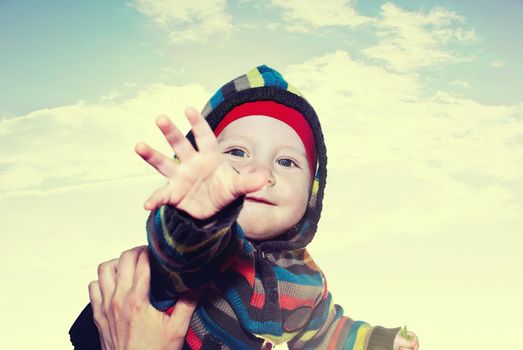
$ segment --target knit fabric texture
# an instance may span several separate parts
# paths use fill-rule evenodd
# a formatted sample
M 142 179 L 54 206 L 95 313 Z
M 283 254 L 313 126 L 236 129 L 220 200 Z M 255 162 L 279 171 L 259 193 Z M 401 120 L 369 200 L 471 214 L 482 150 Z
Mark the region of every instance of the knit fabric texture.
M 222 86 L 204 107 L 202 113 L 213 130 L 231 109 L 246 102 L 259 101 L 273 101 L 295 109 L 301 113 L 313 131 L 318 161 L 306 211 L 302 219 L 294 227 L 272 239 L 264 241 L 248 240 L 236 220 L 242 208 L 244 196 L 240 196 L 213 217 L 203 221 L 194 219 L 182 211 L 167 205 L 151 212 L 146 224 L 151 260 L 151 303 L 160 310 L 171 312 L 180 293 L 205 285 L 205 290 L 192 317 L 183 349 L 201 350 L 216 349 L 268 349 L 273 344 L 287 343 L 288 349 L 392 350 L 394 338 L 400 328 L 371 327 L 367 322 L 354 320 L 343 313 L 343 308 L 334 303 L 324 275 L 307 251 L 306 246 L 314 238 L 321 213 L 327 174 L 327 154 L 320 123 L 315 111 L 299 91 L 285 80 L 281 74 L 272 68 L 262 65 Z M 94 328 L 90 322 L 77 321 L 78 327 L 71 333 L 73 343 L 82 344 L 94 338 L 87 335 Z M 187 138 L 197 147 L 190 131 Z M 206 226 L 210 222 L 216 222 L 211 227 Z
M 207 286 L 189 327 L 186 339 L 186 349 L 205 349 L 213 344 L 222 349 L 261 349 L 264 345 L 286 343 L 292 349 L 392 349 L 393 338 L 399 329 L 373 328 L 368 323 L 343 316 L 343 308 L 334 303 L 324 275 L 308 253 L 306 246 L 313 238 L 320 218 L 327 173 L 326 149 L 320 123 L 315 111 L 299 91 L 285 80 L 281 74 L 272 68 L 262 65 L 222 86 L 204 107 L 202 113 L 213 131 L 230 110 L 243 103 L 255 101 L 273 101 L 295 109 L 301 113 L 313 131 L 317 150 L 318 162 L 306 212 L 300 222 L 286 232 L 268 241 L 252 241 L 247 238 L 236 221 L 243 204 L 242 196 L 212 218 L 217 224 L 207 229 L 182 211 L 170 206 L 163 206 L 151 214 L 147 224 L 152 270 L 151 302 L 160 310 L 171 310 L 181 292 L 203 285 Z M 196 148 L 193 135 L 189 132 L 188 138 Z

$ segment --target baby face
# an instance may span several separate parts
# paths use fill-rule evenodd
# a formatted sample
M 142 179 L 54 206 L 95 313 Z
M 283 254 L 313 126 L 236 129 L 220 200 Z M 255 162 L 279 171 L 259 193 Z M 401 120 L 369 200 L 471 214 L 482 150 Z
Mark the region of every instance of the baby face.
M 263 240 L 272 238 L 284 232 L 300 221 L 306 211 L 312 180 L 305 148 L 296 132 L 288 125 L 281 121 L 271 117 L 254 115 L 241 118 L 227 125 L 217 137 L 220 150 L 231 166 L 241 174 L 257 172 L 263 174 L 267 180 L 266 186 L 255 192 L 247 194 L 243 208 L 238 216 L 238 221 L 248 239 Z

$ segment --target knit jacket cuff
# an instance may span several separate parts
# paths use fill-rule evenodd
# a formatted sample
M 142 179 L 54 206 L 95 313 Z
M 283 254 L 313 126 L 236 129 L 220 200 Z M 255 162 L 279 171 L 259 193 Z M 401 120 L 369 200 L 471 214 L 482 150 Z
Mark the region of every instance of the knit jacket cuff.
M 230 226 L 237 218 L 243 206 L 245 195 L 241 195 L 234 200 L 211 217 L 204 219 L 196 219 L 184 212 L 180 210 L 180 216 L 192 221 L 196 228 L 201 229 L 205 229 L 211 231 L 217 231 L 224 227 Z
M 395 339 L 397 333 L 400 331 L 401 327 L 393 328 L 386 328 L 379 326 L 374 326 L 368 342 L 367 350 L 393 350 L 394 339 Z
M 213 216 L 204 220 L 198 220 L 192 217 L 187 213 L 172 206 L 164 206 L 150 214 L 147 224 L 147 233 L 150 256 L 151 279 L 150 300 L 152 305 L 158 309 L 164 311 L 174 304 L 178 296 L 185 291 L 199 287 L 206 283 L 230 262 L 230 257 L 235 255 L 240 248 L 240 243 L 234 223 L 241 210 L 245 196 L 240 196 Z
M 147 222 L 147 234 L 150 245 L 156 246 L 161 250 L 169 250 L 173 244 L 178 245 L 191 246 L 200 244 L 210 239 L 225 228 L 230 227 L 237 218 L 242 208 L 245 196 L 242 195 L 229 204 L 217 213 L 207 219 L 199 220 L 192 217 L 187 213 L 172 206 L 166 205 L 152 212 Z M 171 240 L 165 240 L 164 236 L 169 236 Z M 163 209 L 163 213 L 159 212 Z M 154 242 L 158 244 L 151 244 Z

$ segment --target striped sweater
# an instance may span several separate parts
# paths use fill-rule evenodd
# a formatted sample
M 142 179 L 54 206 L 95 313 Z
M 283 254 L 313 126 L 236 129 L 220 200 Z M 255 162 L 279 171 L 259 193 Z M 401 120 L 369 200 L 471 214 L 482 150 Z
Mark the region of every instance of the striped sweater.
M 323 274 L 305 248 L 265 252 L 263 248 L 263 242 L 253 242 L 245 237 L 240 226 L 235 222 L 244 201 L 241 196 L 211 220 L 218 220 L 211 228 L 203 229 L 206 223 L 193 219 L 185 213 L 169 206 L 163 206 L 151 213 L 147 225 L 152 274 L 151 291 L 151 303 L 161 310 L 168 310 L 174 305 L 178 294 L 205 284 L 205 291 L 193 316 L 186 338 L 184 349 L 261 349 L 268 344 L 287 343 L 289 349 L 308 349 L 391 350 L 394 338 L 399 328 L 372 327 L 366 322 L 353 320 L 343 315 L 343 308 L 334 303 Z
M 170 311 L 180 293 L 204 285 L 205 291 L 192 318 L 183 349 L 260 349 L 271 343 L 286 343 L 292 349 L 392 350 L 393 340 L 399 328 L 389 329 L 354 320 L 343 315 L 343 309 L 334 303 L 323 274 L 307 252 L 306 246 L 314 237 L 321 214 L 323 197 L 327 178 L 327 152 L 318 116 L 304 96 L 277 71 L 265 65 L 260 65 L 220 87 L 203 108 L 202 114 L 213 131 L 227 113 L 243 103 L 262 100 L 275 102 L 299 111 L 309 124 L 313 132 L 318 159 L 315 175 L 306 212 L 302 219 L 288 231 L 273 239 L 261 242 L 252 241 L 246 238 L 236 220 L 243 203 L 243 197 L 239 198 L 210 219 L 202 221 L 195 220 L 183 212 L 169 206 L 164 206 L 152 212 L 146 224 L 151 255 L 151 301 L 158 309 Z M 98 333 L 92 318 L 92 310 L 88 304 L 69 332 L 76 349 L 99 349 Z M 197 148 L 193 136 L 190 131 L 186 137 Z

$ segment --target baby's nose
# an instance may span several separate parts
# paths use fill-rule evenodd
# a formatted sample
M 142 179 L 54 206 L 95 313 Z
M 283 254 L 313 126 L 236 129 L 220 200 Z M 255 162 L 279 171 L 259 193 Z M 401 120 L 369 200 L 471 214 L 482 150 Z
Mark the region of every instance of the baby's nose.
M 250 169 L 251 174 L 252 173 L 257 173 L 263 175 L 266 180 L 266 183 L 271 186 L 274 186 L 276 182 L 275 178 L 272 172 L 268 167 L 258 164 L 254 166 Z

